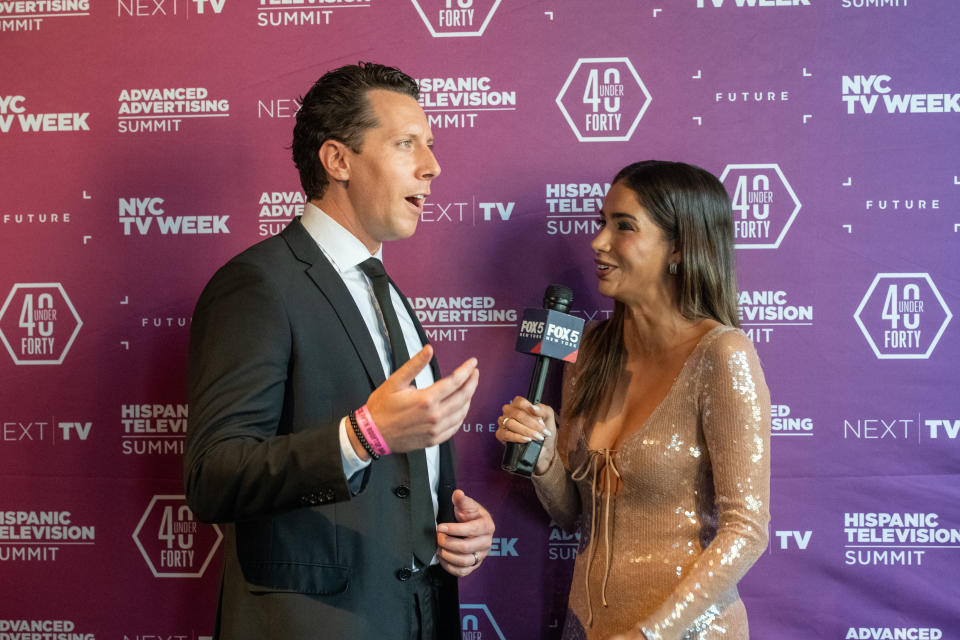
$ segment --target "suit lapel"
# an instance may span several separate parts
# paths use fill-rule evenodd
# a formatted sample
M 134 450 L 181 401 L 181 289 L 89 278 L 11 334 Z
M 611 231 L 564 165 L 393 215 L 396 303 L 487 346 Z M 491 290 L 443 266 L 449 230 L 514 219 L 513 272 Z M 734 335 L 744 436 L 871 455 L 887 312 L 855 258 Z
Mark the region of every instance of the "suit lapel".
M 296 258 L 309 266 L 304 270 L 327 300 L 337 315 L 344 330 L 355 349 L 375 389 L 382 384 L 385 378 L 381 361 L 358 308 L 340 276 L 323 255 L 319 248 L 298 219 L 294 219 L 281 233 Z M 455 486 L 455 455 L 452 439 L 440 445 L 440 468 L 438 494 L 439 509 L 438 518 L 440 522 L 455 522 L 451 500 Z M 427 479 L 427 472 L 424 451 L 418 450 L 407 454 L 411 478 Z M 413 321 L 422 344 L 430 343 L 407 298 L 393 281 L 407 312 Z M 442 375 L 435 355 L 430 364 L 435 380 L 439 380 Z M 424 563 L 429 562 L 429 558 L 418 558 Z M 429 500 L 429 488 L 425 493 Z M 436 534 L 428 532 L 431 537 Z
M 283 230 L 282 235 L 296 258 L 309 266 L 305 271 L 309 278 L 313 281 L 339 318 L 341 324 L 357 353 L 359 358 L 371 381 L 374 389 L 385 381 L 383 367 L 360 312 L 341 277 L 323 255 L 318 246 L 303 227 L 299 219 L 295 219 Z

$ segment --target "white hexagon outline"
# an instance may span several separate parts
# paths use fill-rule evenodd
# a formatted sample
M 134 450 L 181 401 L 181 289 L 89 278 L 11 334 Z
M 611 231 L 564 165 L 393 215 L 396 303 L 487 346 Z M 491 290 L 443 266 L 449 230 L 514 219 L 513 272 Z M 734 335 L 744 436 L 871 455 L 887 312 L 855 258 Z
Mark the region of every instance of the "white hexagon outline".
M 774 169 L 780 178 L 787 191 L 795 203 L 795 207 L 784 226 L 775 243 L 771 244 L 735 244 L 734 249 L 777 249 L 780 245 L 802 206 L 777 163 L 770 164 L 732 164 L 726 166 L 720 178 L 720 182 L 722 183 L 731 169 Z
M 132 536 L 136 545 L 156 578 L 198 578 L 202 576 L 223 539 L 223 533 L 217 524 L 211 524 L 217 534 L 217 538 L 203 564 L 196 573 L 158 573 L 150 557 L 139 539 L 138 535 L 146 521 L 149 514 L 158 500 L 185 500 L 185 495 L 154 495 L 144 512 Z
M 58 360 L 38 360 L 20 361 L 0 327 L 0 338 L 10 354 L 16 365 L 59 365 L 63 362 L 83 323 L 79 315 L 74 308 L 61 283 L 16 283 L 10 292 L 0 311 L 0 319 L 1 321 L 17 290 L 21 288 L 55 288 L 59 290 L 68 307 L 71 311 L 77 323 L 76 327 L 67 342 Z
M 871 284 L 854 314 L 854 318 L 865 338 L 878 359 L 928 359 L 950 321 L 952 314 L 928 273 L 878 273 Z M 920 278 L 926 280 L 940 304 L 946 315 L 936 335 L 927 350 L 925 354 L 881 354 L 873 339 L 860 317 L 862 311 L 877 285 L 882 278 Z
M 642 117 L 652 101 L 652 97 L 628 57 L 620 58 L 580 58 L 567 78 L 555 101 L 580 142 L 607 141 L 628 141 L 632 136 Z M 629 130 L 624 136 L 614 137 L 583 137 L 578 128 L 562 103 L 562 99 L 565 93 L 580 67 L 584 63 L 602 63 L 604 62 L 622 62 L 627 66 L 645 96 L 645 101 Z
M 418 0 L 411 0 L 414 6 L 433 37 L 473 37 L 482 35 L 496 10 L 500 4 L 502 0 L 496 0 L 485 18 L 478 31 L 472 32 L 458 32 L 438 33 L 433 26 L 430 20 L 426 17 L 425 13 L 421 7 Z
M 461 613 L 464 609 L 481 610 L 486 616 L 500 640 L 505 640 L 505 637 L 491 614 L 487 605 L 485 604 L 460 604 Z M 462 616 L 461 618 L 461 632 L 462 630 Z

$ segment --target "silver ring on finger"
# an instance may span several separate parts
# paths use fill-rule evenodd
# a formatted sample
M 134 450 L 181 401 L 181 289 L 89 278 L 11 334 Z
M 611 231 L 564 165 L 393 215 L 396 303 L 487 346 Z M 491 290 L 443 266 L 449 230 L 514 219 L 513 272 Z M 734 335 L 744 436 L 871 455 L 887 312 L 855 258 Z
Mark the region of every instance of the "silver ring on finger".
M 473 551 L 474 562 L 472 566 L 476 566 L 480 563 L 480 558 L 479 553 L 475 551 L 474 553 Z

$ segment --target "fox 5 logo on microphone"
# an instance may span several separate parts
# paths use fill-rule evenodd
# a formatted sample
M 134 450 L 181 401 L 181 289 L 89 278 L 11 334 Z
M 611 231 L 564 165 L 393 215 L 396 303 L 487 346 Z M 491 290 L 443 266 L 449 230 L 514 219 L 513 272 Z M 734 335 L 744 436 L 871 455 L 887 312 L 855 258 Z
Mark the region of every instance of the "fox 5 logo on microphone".
M 525 311 L 522 319 L 515 350 L 519 352 L 548 357 L 569 362 L 576 362 L 579 344 L 585 322 L 582 318 L 547 309 L 530 308 Z

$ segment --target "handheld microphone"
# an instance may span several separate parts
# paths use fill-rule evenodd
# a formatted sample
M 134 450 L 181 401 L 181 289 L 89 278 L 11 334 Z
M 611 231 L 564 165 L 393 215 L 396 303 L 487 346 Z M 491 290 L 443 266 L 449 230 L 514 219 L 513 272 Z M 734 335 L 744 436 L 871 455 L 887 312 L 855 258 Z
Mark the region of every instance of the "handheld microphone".
M 584 320 L 566 313 L 570 307 L 573 296 L 570 288 L 560 284 L 550 284 L 545 291 L 542 309 L 531 308 L 524 311 L 515 351 L 536 355 L 537 357 L 526 398 L 533 404 L 540 403 L 551 362 L 555 359 L 570 362 L 576 361 L 580 340 L 583 332 Z M 527 477 L 531 477 L 543 443 L 533 440 L 527 443 L 507 443 L 501 465 L 502 470 Z

